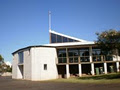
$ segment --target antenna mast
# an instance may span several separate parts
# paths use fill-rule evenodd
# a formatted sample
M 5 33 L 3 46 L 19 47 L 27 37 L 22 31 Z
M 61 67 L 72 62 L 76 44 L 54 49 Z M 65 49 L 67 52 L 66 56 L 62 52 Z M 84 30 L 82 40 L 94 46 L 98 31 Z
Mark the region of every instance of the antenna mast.
M 51 11 L 49 11 L 49 31 L 51 31 Z

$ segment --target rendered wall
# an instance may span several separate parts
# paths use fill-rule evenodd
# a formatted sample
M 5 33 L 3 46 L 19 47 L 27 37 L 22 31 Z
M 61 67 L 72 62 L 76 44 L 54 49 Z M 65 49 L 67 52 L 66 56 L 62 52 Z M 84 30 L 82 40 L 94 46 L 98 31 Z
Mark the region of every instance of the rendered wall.
M 24 51 L 24 79 L 29 80 L 31 80 L 31 50 L 29 49 L 25 50 Z
M 32 51 L 32 57 L 31 55 L 32 63 L 32 80 L 45 80 L 54 79 L 58 78 L 57 67 L 56 68 L 55 58 L 57 57 L 56 50 L 55 48 L 43 47 L 36 47 L 31 49 Z M 47 64 L 47 70 L 44 70 L 44 64 Z
M 17 79 L 24 79 L 31 80 L 31 54 L 30 49 L 27 49 L 22 51 L 24 56 L 22 57 L 24 57 L 23 62 L 24 63 L 19 63 L 19 60 L 18 57 L 19 59 L 18 52 L 14 54 L 13 58 L 12 69 L 12 78 Z
M 15 79 L 22 79 L 22 75 L 19 68 L 18 63 L 19 63 L 18 58 L 18 54 L 16 54 L 18 53 L 14 54 L 13 58 L 12 69 L 12 78 Z

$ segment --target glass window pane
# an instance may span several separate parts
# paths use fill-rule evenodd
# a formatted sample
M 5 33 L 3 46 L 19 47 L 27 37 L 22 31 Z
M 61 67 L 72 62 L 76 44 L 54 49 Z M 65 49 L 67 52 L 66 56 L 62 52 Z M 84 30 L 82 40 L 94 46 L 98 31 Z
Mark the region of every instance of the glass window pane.
M 93 48 L 92 51 L 92 55 L 101 55 L 101 50 L 96 48 Z
M 62 41 L 62 37 L 58 35 L 57 36 L 57 43 L 63 42 Z
M 73 63 L 73 58 L 69 58 L 69 63 Z
M 56 51 L 58 51 L 58 57 L 66 57 L 66 49 L 61 49 Z
M 51 43 L 56 43 L 56 35 L 52 33 L 51 34 Z
M 89 56 L 89 49 L 85 48 L 84 49 L 80 49 L 79 52 L 80 56 Z
M 75 57 L 74 59 L 74 63 L 78 63 L 78 57 Z
M 63 42 L 68 42 L 68 39 L 65 37 L 63 37 Z
M 23 63 L 23 57 L 24 59 L 23 54 L 23 52 L 19 52 L 18 55 L 19 59 L 19 63 Z
M 73 39 L 68 39 L 69 42 L 73 42 Z
M 76 49 L 69 49 L 68 52 L 68 56 L 78 56 L 78 50 Z

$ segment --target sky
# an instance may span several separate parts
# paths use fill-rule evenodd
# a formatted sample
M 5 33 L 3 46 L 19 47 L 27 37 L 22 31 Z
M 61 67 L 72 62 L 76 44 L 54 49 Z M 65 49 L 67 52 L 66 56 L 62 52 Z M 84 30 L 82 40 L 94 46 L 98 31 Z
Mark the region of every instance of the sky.
M 51 13 L 52 20 L 52 24 L 51 26 L 54 31 L 68 35 L 82 39 L 84 39 L 90 41 L 95 41 L 97 38 L 95 34 L 97 32 L 101 32 L 105 30 L 113 29 L 120 30 L 120 0 L 0 0 L 0 53 L 4 58 L 5 62 L 6 61 L 12 62 L 12 55 L 11 53 L 21 48 L 34 45 L 39 45 L 48 44 L 49 42 L 49 33 L 48 28 L 49 30 L 48 23 L 48 12 L 50 9 Z

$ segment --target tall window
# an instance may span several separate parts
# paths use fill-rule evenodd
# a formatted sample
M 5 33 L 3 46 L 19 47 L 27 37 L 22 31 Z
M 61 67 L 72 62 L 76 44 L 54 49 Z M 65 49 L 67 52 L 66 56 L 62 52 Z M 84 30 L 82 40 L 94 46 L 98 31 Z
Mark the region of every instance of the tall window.
M 59 35 L 57 35 L 57 43 L 63 42 L 62 41 L 62 37 Z
M 24 56 L 23 52 L 20 52 L 18 53 L 19 63 L 23 63 L 24 57 Z
M 89 49 L 87 48 L 83 48 L 79 50 L 80 57 L 80 61 L 83 62 L 89 62 L 90 61 L 89 56 Z
M 51 43 L 56 43 L 56 34 L 52 34 L 51 32 Z
M 66 49 L 62 49 L 58 50 L 58 62 L 61 63 L 66 63 L 67 62 L 66 53 Z
M 104 58 L 101 56 L 102 52 L 101 54 L 101 49 L 95 48 L 93 48 L 92 51 L 92 57 L 93 61 L 102 61 L 100 60 Z
M 70 49 L 68 50 L 69 62 L 72 63 L 78 63 L 78 57 L 79 53 L 78 55 L 78 49 Z

